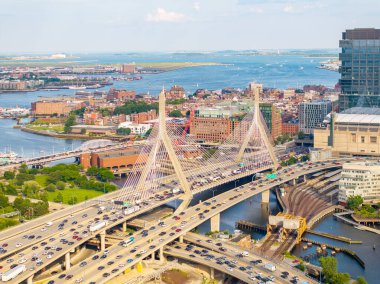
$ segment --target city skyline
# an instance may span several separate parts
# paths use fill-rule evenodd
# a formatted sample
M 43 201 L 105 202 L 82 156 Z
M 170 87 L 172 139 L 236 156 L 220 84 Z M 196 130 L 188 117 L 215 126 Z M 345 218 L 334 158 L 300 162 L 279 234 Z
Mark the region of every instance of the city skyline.
M 200 1 L 176 1 L 172 0 L 156 1 L 128 1 L 112 0 L 106 5 L 103 1 L 75 0 L 47 0 L 15 1 L 3 0 L 1 4 L 0 21 L 0 39 L 3 44 L 0 48 L 1 54 L 59 52 L 78 53 L 138 51 L 146 52 L 157 51 L 187 51 L 273 49 L 294 49 L 337 48 L 343 30 L 356 27 L 377 27 L 380 23 L 377 16 L 380 10 L 380 6 L 376 0 L 356 1 L 346 1 L 342 6 L 340 1 L 279 0 L 275 1 L 249 0 L 222 1 L 218 0 Z

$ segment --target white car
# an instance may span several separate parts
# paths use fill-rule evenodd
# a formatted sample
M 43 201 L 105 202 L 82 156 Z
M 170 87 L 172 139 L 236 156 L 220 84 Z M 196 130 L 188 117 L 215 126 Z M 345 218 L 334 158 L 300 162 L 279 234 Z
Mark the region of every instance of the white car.
M 75 283 L 81 283 L 83 280 L 83 278 L 78 278 L 80 279 L 76 279 Z
M 52 254 L 48 254 L 46 257 L 47 259 L 51 259 L 52 258 Z
M 17 248 L 22 246 L 22 243 L 17 243 L 16 246 Z
M 146 249 L 145 251 L 144 249 L 140 251 L 140 254 L 142 254 L 146 253 Z
M 233 271 L 233 268 L 229 267 L 225 268 L 229 271 Z
M 159 238 L 159 242 L 163 242 L 165 240 L 161 238 L 160 240 Z
M 61 237 L 67 234 L 65 233 L 60 233 L 59 236 Z
M 44 227 L 40 229 L 42 230 L 41 231 L 43 232 L 47 230 L 48 229 Z
M 21 264 L 26 262 L 28 260 L 25 258 L 23 258 L 19 260 L 18 263 Z

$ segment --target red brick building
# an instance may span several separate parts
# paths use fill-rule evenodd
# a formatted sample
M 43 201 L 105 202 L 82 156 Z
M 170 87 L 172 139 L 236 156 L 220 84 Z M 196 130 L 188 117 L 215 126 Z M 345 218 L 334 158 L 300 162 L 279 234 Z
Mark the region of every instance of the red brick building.
M 118 90 L 111 88 L 108 93 L 107 96 L 107 100 L 134 100 L 136 96 L 136 95 L 135 91 L 122 90 Z

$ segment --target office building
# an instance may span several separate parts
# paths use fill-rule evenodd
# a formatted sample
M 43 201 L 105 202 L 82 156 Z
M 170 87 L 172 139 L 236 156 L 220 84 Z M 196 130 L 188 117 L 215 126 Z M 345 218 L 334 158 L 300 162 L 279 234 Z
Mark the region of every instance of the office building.
M 302 102 L 299 106 L 299 127 L 300 131 L 308 135 L 313 134 L 315 128 L 321 125 L 325 118 L 332 110 L 332 105 L 331 101 L 324 101 L 320 101 Z
M 346 30 L 343 34 L 339 44 L 341 51 L 339 55 L 342 64 L 340 69 L 341 77 L 340 81 L 341 93 L 339 100 L 339 104 L 340 110 L 345 110 L 354 107 L 380 107 L 380 29 L 368 28 Z
M 341 204 L 345 204 L 349 196 L 354 196 L 358 195 L 362 197 L 365 203 L 378 202 L 380 201 L 380 162 L 363 162 L 357 162 L 347 163 L 343 164 L 341 176 L 339 183 L 339 188 L 338 199 Z
M 120 70 L 121 73 L 127 73 L 131 74 L 135 73 L 136 67 L 137 66 L 133 63 L 129 64 L 122 64 Z

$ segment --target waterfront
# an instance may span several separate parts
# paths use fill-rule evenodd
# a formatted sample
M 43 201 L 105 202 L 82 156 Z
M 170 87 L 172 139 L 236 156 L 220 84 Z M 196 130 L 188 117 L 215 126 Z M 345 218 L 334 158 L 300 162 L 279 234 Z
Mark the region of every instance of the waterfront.
M 363 244 L 349 244 L 309 234 L 304 235 L 306 238 L 346 248 L 356 252 L 365 262 L 366 267 L 364 270 L 356 260 L 343 253 L 338 253 L 336 256 L 340 272 L 348 272 L 355 278 L 361 275 L 365 277 L 368 283 L 377 283 L 377 272 L 378 260 L 380 257 L 380 236 L 376 234 L 356 229 L 354 227 L 335 220 L 333 216 L 329 216 L 314 227 L 313 230 L 348 237 L 354 240 L 361 240 Z M 235 228 L 235 222 L 239 220 L 246 220 L 261 225 L 266 226 L 268 218 L 268 213 L 261 207 L 261 195 L 257 195 L 250 199 L 240 203 L 221 213 L 220 226 L 221 231 L 228 229 L 231 233 Z M 292 253 L 298 256 L 302 256 L 316 251 L 316 245 L 307 250 L 303 250 L 301 245 L 297 245 Z M 280 211 L 275 194 L 271 192 L 270 201 L 270 211 L 274 214 Z M 204 200 L 213 196 L 212 190 L 197 195 L 197 199 Z M 210 230 L 210 222 L 208 221 L 197 228 L 203 234 Z M 259 232 L 245 232 L 251 234 L 252 238 L 256 240 L 261 239 L 264 235 Z M 214 192 L 215 195 L 226 190 L 224 188 Z M 318 265 L 318 259 L 316 258 L 310 262 Z M 372 250 L 375 243 L 377 250 Z
M 326 58 L 312 58 L 299 55 L 267 55 L 253 56 L 224 52 L 203 54 L 172 54 L 168 53 L 156 54 L 122 54 L 118 55 L 108 54 L 80 56 L 83 62 L 90 61 L 99 64 L 113 64 L 127 62 L 209 62 L 221 63 L 225 65 L 195 67 L 185 68 L 157 74 L 143 74 L 143 79 L 135 81 L 114 81 L 112 86 L 107 86 L 98 90 L 106 91 L 111 88 L 134 90 L 138 93 L 149 93 L 154 96 L 158 95 L 163 86 L 170 88 L 174 84 L 183 86 L 189 95 L 199 88 L 214 90 L 231 87 L 244 89 L 250 82 L 255 81 L 263 83 L 265 87 L 282 88 L 296 88 L 308 84 L 325 85 L 333 88 L 339 77 L 339 73 L 316 68 Z M 30 107 L 30 103 L 41 97 L 52 97 L 60 95 L 74 95 L 76 90 L 65 89 L 57 91 L 48 91 L 0 93 L 0 107 Z
M 11 119 L 0 119 L 0 131 L 1 135 L 0 144 L 0 152 L 11 150 L 17 153 L 18 155 L 26 157 L 35 157 L 48 154 L 52 154 L 54 152 L 62 152 L 68 150 L 74 149 L 80 146 L 84 142 L 80 140 L 67 140 L 50 137 L 28 133 L 12 127 L 16 124 L 16 121 Z

